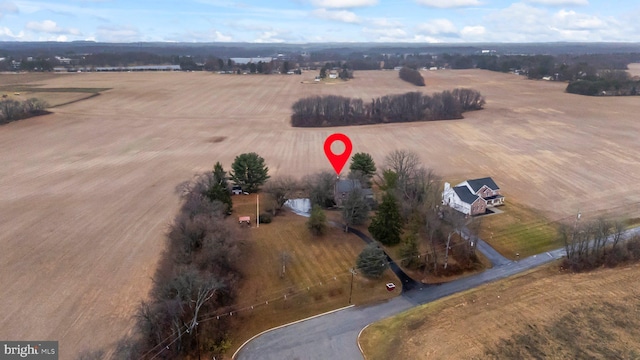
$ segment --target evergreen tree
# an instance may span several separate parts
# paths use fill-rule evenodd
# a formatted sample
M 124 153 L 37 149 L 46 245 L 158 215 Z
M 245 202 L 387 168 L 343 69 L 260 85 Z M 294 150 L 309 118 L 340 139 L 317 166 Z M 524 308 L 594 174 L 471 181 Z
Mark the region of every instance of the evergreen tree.
M 401 264 L 411 269 L 416 269 L 420 263 L 418 258 L 419 252 L 417 238 L 415 233 L 410 233 L 404 240 L 401 248 L 399 253 L 402 259 Z
M 377 240 L 386 245 L 397 245 L 400 241 L 400 235 L 402 232 L 402 220 L 399 209 L 398 203 L 394 196 L 388 193 L 386 193 L 383 197 L 377 213 L 373 219 L 368 229 L 372 236 Z
M 230 215 L 232 211 L 232 201 L 227 179 L 227 175 L 222 166 L 218 161 L 214 166 L 214 169 L 210 178 L 209 185 L 204 195 L 211 201 L 221 201 L 225 206 L 225 214 Z
M 357 259 L 356 266 L 366 277 L 379 278 L 389 266 L 385 252 L 376 244 L 368 244 L 359 255 Z
M 313 205 L 310 217 L 307 223 L 308 228 L 309 228 L 313 235 L 317 236 L 321 236 L 325 234 L 327 229 L 327 221 L 325 213 L 319 205 Z
M 357 153 L 352 156 L 350 168 L 351 172 L 359 172 L 363 175 L 368 179 L 371 179 L 376 172 L 376 168 L 375 163 L 372 158 L 370 154 L 366 153 Z M 370 182 L 368 180 L 367 184 L 362 185 L 370 185 Z
M 270 177 L 268 174 L 268 167 L 264 164 L 264 159 L 254 152 L 250 153 L 245 153 L 236 157 L 232 165 L 231 179 L 245 191 L 252 193 L 258 191 L 260 186 L 264 184 Z

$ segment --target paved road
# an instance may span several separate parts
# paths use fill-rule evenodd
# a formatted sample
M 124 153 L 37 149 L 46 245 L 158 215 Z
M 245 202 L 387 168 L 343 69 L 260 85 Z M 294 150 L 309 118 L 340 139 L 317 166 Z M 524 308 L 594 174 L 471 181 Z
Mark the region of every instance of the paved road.
M 392 316 L 418 305 L 430 302 L 455 293 L 516 274 L 549 262 L 564 256 L 564 248 L 555 251 L 534 256 L 491 268 L 482 273 L 444 284 L 418 287 L 382 304 L 360 307 L 353 307 L 272 331 L 264 334 L 249 342 L 238 354 L 236 359 L 363 359 L 356 342 L 359 331 L 370 323 Z
M 490 260 L 493 266 L 500 266 L 509 264 L 512 261 L 503 256 L 487 243 L 483 240 L 471 234 L 471 233 L 466 227 L 461 231 L 461 236 L 465 239 L 469 240 L 471 238 L 477 242 L 477 249 L 486 257 Z
M 385 252 L 387 259 L 390 268 L 398 278 L 402 284 L 402 293 L 412 290 L 421 286 L 422 285 L 420 282 L 416 281 L 406 274 L 396 262 Z M 375 241 L 357 229 L 349 228 L 349 231 L 359 237 L 368 244 L 372 243 Z M 344 228 L 344 225 L 335 223 L 332 222 L 332 225 Z
M 487 283 L 508 277 L 539 266 L 565 256 L 565 249 L 558 249 L 516 261 L 510 261 L 496 253 L 488 256 L 494 263 L 494 267 L 479 274 L 440 285 L 428 285 L 418 286 L 387 302 L 375 305 L 349 308 L 284 327 L 264 334 L 251 341 L 242 348 L 235 358 L 244 360 L 265 359 L 300 359 L 363 359 L 357 345 L 357 337 L 362 328 L 371 323 L 394 315 L 414 307 Z M 627 231 L 627 235 L 640 234 L 640 227 Z M 486 243 L 478 242 L 478 249 L 484 252 Z

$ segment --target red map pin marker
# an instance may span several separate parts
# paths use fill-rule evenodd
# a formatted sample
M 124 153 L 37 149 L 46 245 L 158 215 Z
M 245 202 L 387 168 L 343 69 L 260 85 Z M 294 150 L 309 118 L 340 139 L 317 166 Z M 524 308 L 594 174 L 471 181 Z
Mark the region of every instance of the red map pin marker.
M 324 148 L 325 154 L 331 164 L 338 175 L 339 175 L 350 156 L 352 151 L 352 144 L 350 139 L 346 135 L 339 133 L 335 133 L 326 138 L 324 144 Z M 334 154 L 331 149 L 332 144 L 337 141 L 340 141 L 344 144 L 345 148 L 344 152 L 341 154 Z

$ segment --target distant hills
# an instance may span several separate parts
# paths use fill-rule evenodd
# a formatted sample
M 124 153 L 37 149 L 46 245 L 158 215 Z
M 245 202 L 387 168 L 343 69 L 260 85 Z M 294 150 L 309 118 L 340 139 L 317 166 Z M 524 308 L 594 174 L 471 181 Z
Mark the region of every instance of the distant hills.
M 110 53 L 137 52 L 141 51 L 163 56 L 175 55 L 188 56 L 244 57 L 269 56 L 280 53 L 288 54 L 297 53 L 329 52 L 338 55 L 343 55 L 355 53 L 370 54 L 390 53 L 388 54 L 425 53 L 440 54 L 445 53 L 467 55 L 489 50 L 499 54 L 546 54 L 550 55 L 573 54 L 640 53 L 640 43 L 568 43 L 564 42 L 550 43 L 458 43 L 440 44 L 418 43 L 308 43 L 304 44 L 288 43 L 221 43 L 149 42 L 127 43 L 104 43 L 88 41 L 76 41 L 72 42 L 0 42 L 0 56 L 48 56 L 72 54 Z

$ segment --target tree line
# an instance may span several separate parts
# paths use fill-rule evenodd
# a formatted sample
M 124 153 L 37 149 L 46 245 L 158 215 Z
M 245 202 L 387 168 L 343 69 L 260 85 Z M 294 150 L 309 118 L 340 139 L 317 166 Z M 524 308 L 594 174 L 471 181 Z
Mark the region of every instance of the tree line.
M 240 266 L 242 235 L 225 218 L 232 213 L 232 203 L 229 180 L 249 191 L 256 191 L 269 178 L 264 159 L 254 153 L 247 153 L 237 156 L 232 165 L 232 171 L 228 174 L 219 162 L 214 165 L 213 171 L 198 175 L 192 180 L 180 184 L 177 189 L 183 199 L 183 204 L 169 228 L 166 238 L 166 249 L 153 279 L 154 284 L 148 301 L 143 301 L 138 307 L 136 316 L 138 333 L 135 337 L 125 337 L 118 345 L 116 358 L 131 359 L 162 358 L 167 359 L 194 358 L 202 353 L 221 358 L 231 345 L 228 335 L 235 324 L 227 316 L 216 318 L 215 313 L 234 311 L 236 292 L 242 278 Z M 216 321 L 204 321 L 213 317 Z
M 405 66 L 400 69 L 399 73 L 399 77 L 403 80 L 407 82 L 411 83 L 417 86 L 425 86 L 425 82 L 424 79 L 418 70 L 410 68 Z
M 223 309 L 232 308 L 235 298 L 235 290 L 242 279 L 237 265 L 240 254 L 240 237 L 224 219 L 228 209 L 221 201 L 211 200 L 211 188 L 220 183 L 219 174 L 212 172 L 198 176 L 195 180 L 181 185 L 179 189 L 184 199 L 183 206 L 171 225 L 167 237 L 167 249 L 154 278 L 154 285 L 148 301 L 142 301 L 137 310 L 138 337 L 120 348 L 119 358 L 146 358 L 159 354 L 164 358 L 183 358 L 196 355 L 201 351 L 221 357 L 230 345 L 227 334 L 233 324 L 225 317 L 206 323 L 201 319 Z
M 4 99 L 0 100 L 0 124 L 5 124 L 10 122 L 35 116 L 44 114 L 46 113 L 45 109 L 49 106 L 46 101 L 36 98 L 31 98 L 23 101 L 20 101 L 12 99 Z
M 369 124 L 458 119 L 462 118 L 462 113 L 466 111 L 479 110 L 483 108 L 485 101 L 481 94 L 476 90 L 459 88 L 452 91 L 444 91 L 440 93 L 435 93 L 430 96 L 419 92 L 413 92 L 397 95 L 389 95 L 373 99 L 367 104 L 361 99 L 356 99 L 333 95 L 308 97 L 296 101 L 292 106 L 291 124 L 295 127 L 315 127 L 361 125 Z
M 632 96 L 640 94 L 640 80 L 633 80 L 627 71 L 619 70 L 606 70 L 594 74 L 590 74 L 574 80 L 569 83 L 565 92 L 583 95 L 594 96 Z
M 581 271 L 590 270 L 604 265 L 611 267 L 624 263 L 640 261 L 640 236 L 634 236 L 625 241 L 625 227 L 624 222 L 600 219 L 583 222 L 576 221 L 573 225 L 567 224 L 562 224 L 559 229 L 559 235 L 566 251 L 566 257 L 563 261 L 563 267 L 574 271 Z

